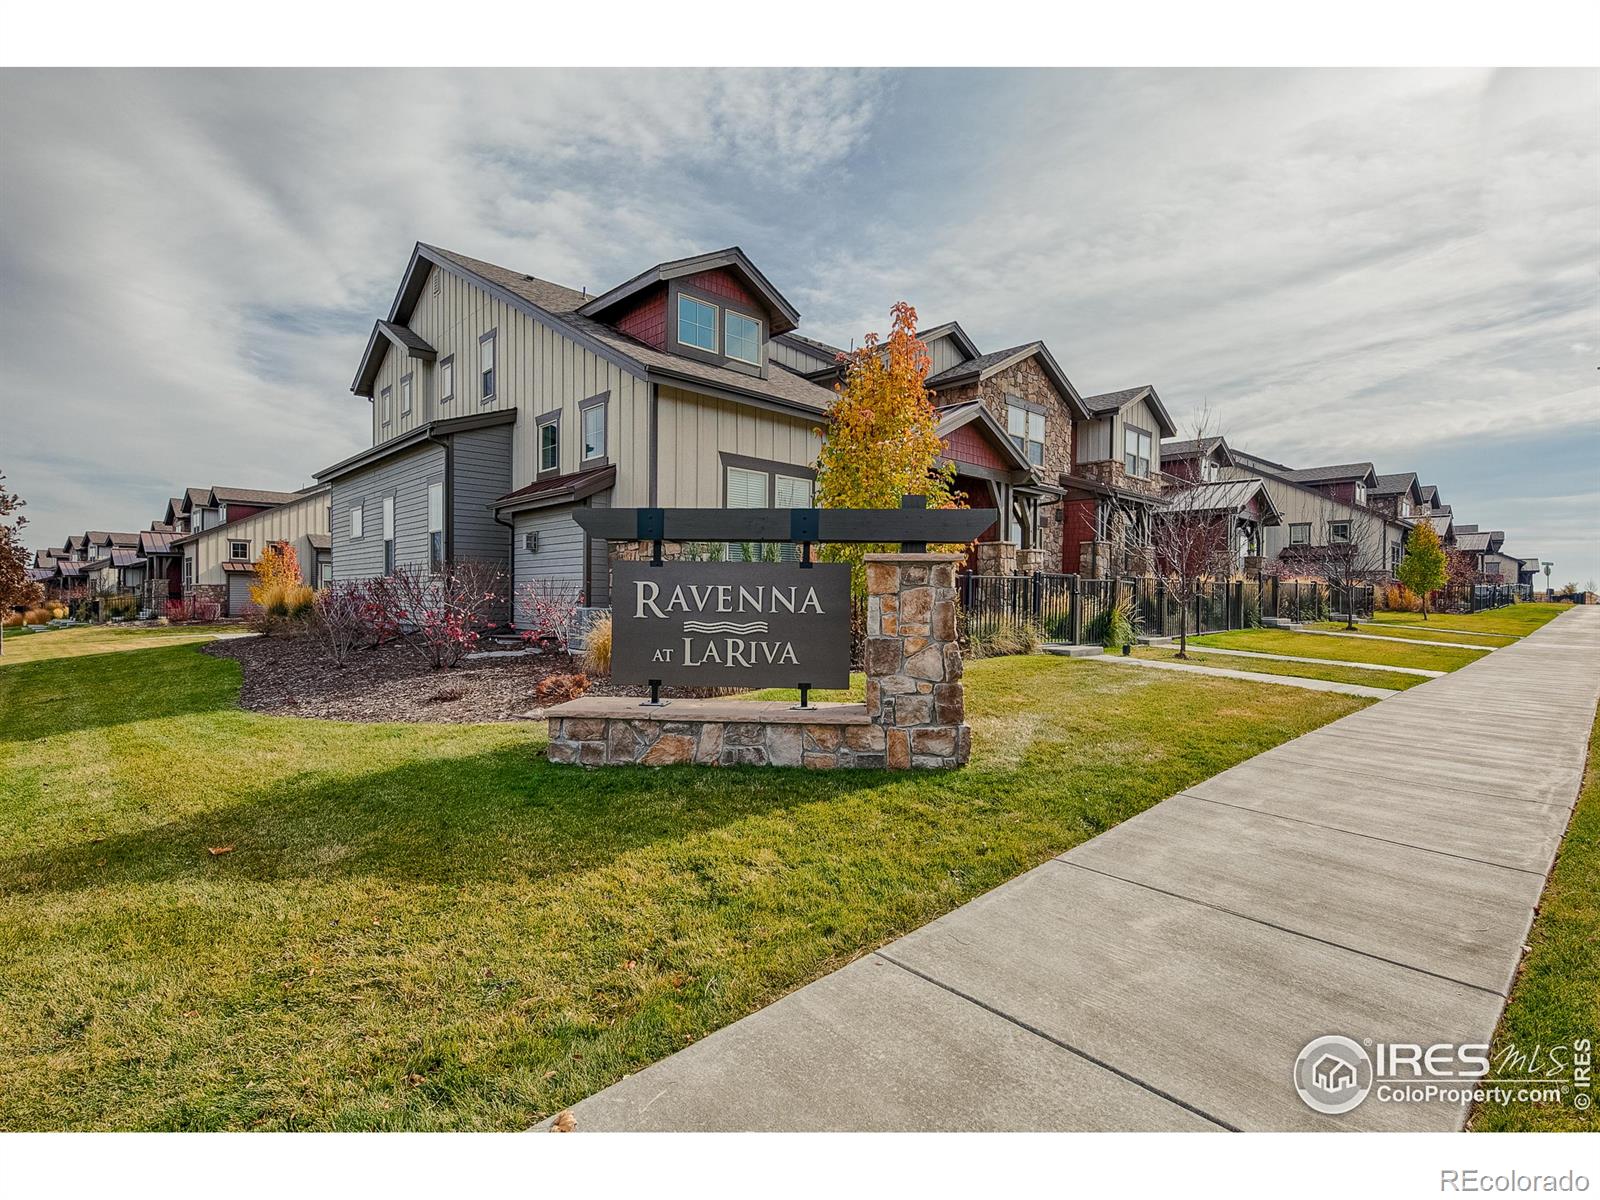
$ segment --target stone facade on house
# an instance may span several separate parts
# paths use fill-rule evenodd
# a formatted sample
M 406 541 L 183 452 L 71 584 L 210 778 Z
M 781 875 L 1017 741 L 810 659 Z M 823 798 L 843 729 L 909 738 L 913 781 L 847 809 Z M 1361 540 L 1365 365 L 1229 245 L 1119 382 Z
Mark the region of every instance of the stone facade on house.
M 934 769 L 961 767 L 970 756 L 970 729 L 965 722 L 955 571 L 963 556 L 948 554 L 884 554 L 867 556 L 866 704 L 820 704 L 804 709 L 786 702 L 672 700 L 657 709 L 630 697 L 582 698 L 548 709 L 550 762 L 596 767 L 614 765 L 790 766 L 817 769 L 841 768 Z
M 943 408 L 978 398 L 1004 429 L 1008 425 L 1007 396 L 1020 397 L 1024 403 L 1043 409 L 1046 415 L 1043 461 L 1039 466 L 1040 477 L 1049 483 L 1071 470 L 1073 454 L 1073 415 L 1067 398 L 1058 391 L 1036 357 L 1028 357 L 986 379 L 940 389 L 935 402 Z M 1043 552 L 1041 571 L 1061 571 L 1062 531 L 1062 512 L 1059 504 L 1041 506 L 1036 544 Z

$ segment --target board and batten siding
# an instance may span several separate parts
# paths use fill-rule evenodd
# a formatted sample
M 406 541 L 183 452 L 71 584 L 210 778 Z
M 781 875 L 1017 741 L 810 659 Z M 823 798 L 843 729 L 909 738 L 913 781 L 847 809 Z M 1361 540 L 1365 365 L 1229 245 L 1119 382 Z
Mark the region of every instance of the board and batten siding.
M 332 485 L 332 520 L 333 576 L 336 581 L 359 580 L 384 575 L 383 497 L 395 496 L 395 563 L 428 562 L 427 493 L 429 483 L 445 481 L 445 449 L 441 444 L 427 443 L 364 470 L 336 479 Z M 359 505 L 363 510 L 363 537 L 351 538 L 351 513 Z
M 491 506 L 493 502 L 511 490 L 513 426 L 496 426 L 452 434 L 451 487 L 453 494 L 445 497 L 451 511 L 451 556 L 457 560 L 476 559 L 505 563 L 510 532 L 506 526 L 495 521 Z
M 967 360 L 952 335 L 944 335 L 927 344 L 931 362 L 928 374 L 932 376 L 956 366 Z
M 819 430 L 824 418 L 793 417 L 662 386 L 658 398 L 659 467 L 658 502 L 664 507 L 719 507 L 723 506 L 722 452 L 791 465 L 814 467 L 822 444 Z M 621 508 L 636 503 L 614 495 L 613 503 Z
M 1112 460 L 1111 445 L 1113 418 L 1102 417 L 1079 423 L 1075 431 L 1076 462 L 1086 463 Z
M 770 339 L 767 345 L 768 363 L 776 363 L 802 374 L 806 374 L 837 365 L 833 358 L 820 351 L 815 352 L 803 350 L 777 339 Z
M 434 364 L 408 357 L 404 351 L 388 342 L 373 388 L 373 439 L 376 446 L 432 421 L 515 407 L 520 415 L 511 432 L 513 486 L 522 486 L 534 479 L 537 417 L 561 410 L 560 472 L 580 470 L 579 404 L 585 399 L 608 392 L 607 460 L 619 466 L 619 485 L 627 494 L 622 503 L 645 505 L 649 430 L 648 386 L 641 379 L 452 272 L 432 266 L 407 325 L 438 352 Z M 496 395 L 488 402 L 480 398 L 479 349 L 481 338 L 492 330 L 496 335 Z M 438 399 L 439 363 L 454 356 L 453 398 Z M 400 381 L 407 372 L 413 374 L 415 391 L 411 415 L 400 417 Z M 382 389 L 392 388 L 393 414 L 389 425 L 382 424 Z
M 299 499 L 205 531 L 194 542 L 183 546 L 185 557 L 194 561 L 192 583 L 196 585 L 224 584 L 229 579 L 221 564 L 230 558 L 230 542 L 245 541 L 250 544 L 249 562 L 258 561 L 265 547 L 272 542 L 288 542 L 296 551 L 303 581 L 308 581 L 315 555 L 309 544 L 309 535 L 329 533 L 328 508 L 331 490 L 321 487 Z

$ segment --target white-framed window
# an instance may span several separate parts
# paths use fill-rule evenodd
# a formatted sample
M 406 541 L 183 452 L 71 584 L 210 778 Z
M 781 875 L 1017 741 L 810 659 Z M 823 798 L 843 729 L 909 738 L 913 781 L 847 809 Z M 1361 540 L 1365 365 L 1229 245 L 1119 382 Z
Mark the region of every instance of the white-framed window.
M 1330 541 L 1334 543 L 1348 543 L 1351 539 L 1351 526 L 1349 521 L 1330 522 L 1329 529 Z
M 382 505 L 382 523 L 384 566 L 385 575 L 392 574 L 395 568 L 395 549 L 394 496 L 383 496 Z
M 730 508 L 804 508 L 815 506 L 815 483 L 811 477 L 786 474 L 780 469 L 771 471 L 728 465 L 725 471 L 726 506 Z M 728 561 L 745 561 L 747 557 L 745 544 L 729 543 L 726 552 Z M 798 549 L 788 542 L 775 547 L 780 561 L 795 561 Z
M 413 375 L 407 374 L 400 380 L 401 398 L 400 414 L 405 417 L 411 414 L 413 406 Z
M 431 571 L 438 572 L 443 568 L 445 553 L 444 528 L 444 486 L 442 482 L 429 483 L 427 497 L 427 506 L 429 545 L 429 567 Z
M 493 399 L 496 394 L 497 380 L 496 353 L 497 331 L 492 331 L 480 339 L 479 352 L 480 400 L 485 401 Z
M 680 292 L 678 296 L 677 329 L 677 339 L 680 344 L 715 353 L 717 349 L 717 306 Z
M 759 321 L 732 310 L 725 310 L 725 352 L 728 357 L 754 365 L 760 366 L 761 326 Z
M 1153 455 L 1154 438 L 1150 432 L 1128 424 L 1124 429 L 1124 466 L 1127 474 L 1138 477 L 1145 477 L 1150 474 Z
M 1365 483 L 1357 482 L 1354 486 L 1354 493 L 1355 503 L 1359 505 L 1365 504 L 1367 499 L 1367 491 Z
M 248 561 L 250 557 L 250 546 L 248 541 L 234 540 L 229 542 L 230 552 L 230 561 Z
M 443 403 L 453 400 L 454 390 L 454 355 L 446 357 L 440 361 L 438 371 L 438 402 Z
M 1391 569 L 1398 568 L 1402 560 L 1403 554 L 1403 545 L 1397 541 L 1390 544 L 1390 563 Z
M 358 540 L 364 538 L 364 513 L 363 502 L 358 502 L 350 509 L 349 524 L 349 535 L 352 540 Z
M 1029 462 L 1035 465 L 1042 464 L 1045 432 L 1045 414 L 1018 401 L 1007 400 L 1008 435 Z
M 1409 497 L 1405 495 L 1401 495 L 1397 502 L 1397 514 L 1402 517 L 1409 517 L 1412 511 L 1411 504 Z
M 582 458 L 585 462 L 606 457 L 607 419 L 607 405 L 603 400 L 583 407 L 581 411 L 583 446 Z
M 187 587 L 193 585 L 194 577 L 194 559 L 185 555 L 183 562 L 183 584 Z
M 392 423 L 392 389 L 388 387 L 383 387 L 380 393 L 380 411 L 381 423 L 384 427 Z
M 1306 545 L 1310 543 L 1310 536 L 1311 528 L 1310 523 L 1290 523 L 1289 528 L 1289 545 Z
M 537 470 L 541 473 L 549 473 L 557 471 L 559 467 L 559 418 L 554 414 L 551 418 L 540 423 L 537 428 Z

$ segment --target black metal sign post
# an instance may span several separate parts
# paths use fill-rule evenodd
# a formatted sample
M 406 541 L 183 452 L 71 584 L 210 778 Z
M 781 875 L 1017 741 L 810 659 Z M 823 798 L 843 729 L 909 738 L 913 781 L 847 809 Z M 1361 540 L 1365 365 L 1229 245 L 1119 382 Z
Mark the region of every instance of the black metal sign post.
M 613 570 L 613 676 L 620 681 L 646 683 L 650 688 L 649 706 L 661 706 L 660 687 L 799 686 L 801 708 L 809 708 L 812 687 L 848 687 L 850 631 L 849 572 L 847 565 L 813 563 L 812 543 L 899 543 L 902 553 L 922 553 L 929 543 L 969 543 L 989 529 L 999 516 L 995 509 L 927 509 L 925 496 L 906 496 L 898 509 L 582 508 L 573 517 L 592 538 L 651 544 L 650 562 L 617 563 Z M 801 549 L 797 564 L 665 562 L 663 541 L 680 541 L 792 543 Z

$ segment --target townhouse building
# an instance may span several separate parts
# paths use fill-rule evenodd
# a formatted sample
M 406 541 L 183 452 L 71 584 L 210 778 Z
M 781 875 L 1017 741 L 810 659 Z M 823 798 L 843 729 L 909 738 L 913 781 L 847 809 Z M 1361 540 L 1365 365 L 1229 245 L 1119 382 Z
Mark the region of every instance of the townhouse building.
M 538 579 L 574 584 L 594 607 L 610 603 L 609 552 L 580 529 L 572 515 L 583 506 L 804 507 L 815 502 L 815 465 L 840 369 L 840 348 L 798 333 L 800 314 L 738 247 L 656 265 L 597 295 L 444 249 L 417 244 L 387 314 L 375 322 L 350 389 L 371 404 L 371 446 L 315 474 L 331 491 L 332 562 L 335 579 L 366 579 L 406 562 L 436 565 L 468 557 L 502 562 L 515 590 Z M 984 354 L 955 322 L 922 331 L 932 361 L 927 383 L 937 409 L 945 455 L 971 505 L 996 508 L 1000 517 L 975 550 L 973 566 L 995 570 L 1020 560 L 1038 569 L 1059 570 L 1064 546 L 1061 479 L 1072 470 L 1075 423 L 1090 417 L 1078 393 L 1042 341 Z
M 302 581 L 316 588 L 331 580 L 331 544 L 328 534 L 330 488 L 326 485 L 314 485 L 298 492 L 280 492 L 234 488 L 190 489 L 184 499 L 182 517 L 187 532 L 167 536 L 168 552 L 178 557 L 183 597 L 213 599 L 224 616 L 244 616 L 255 609 L 249 593 L 260 557 L 268 546 L 282 544 L 294 549 Z

